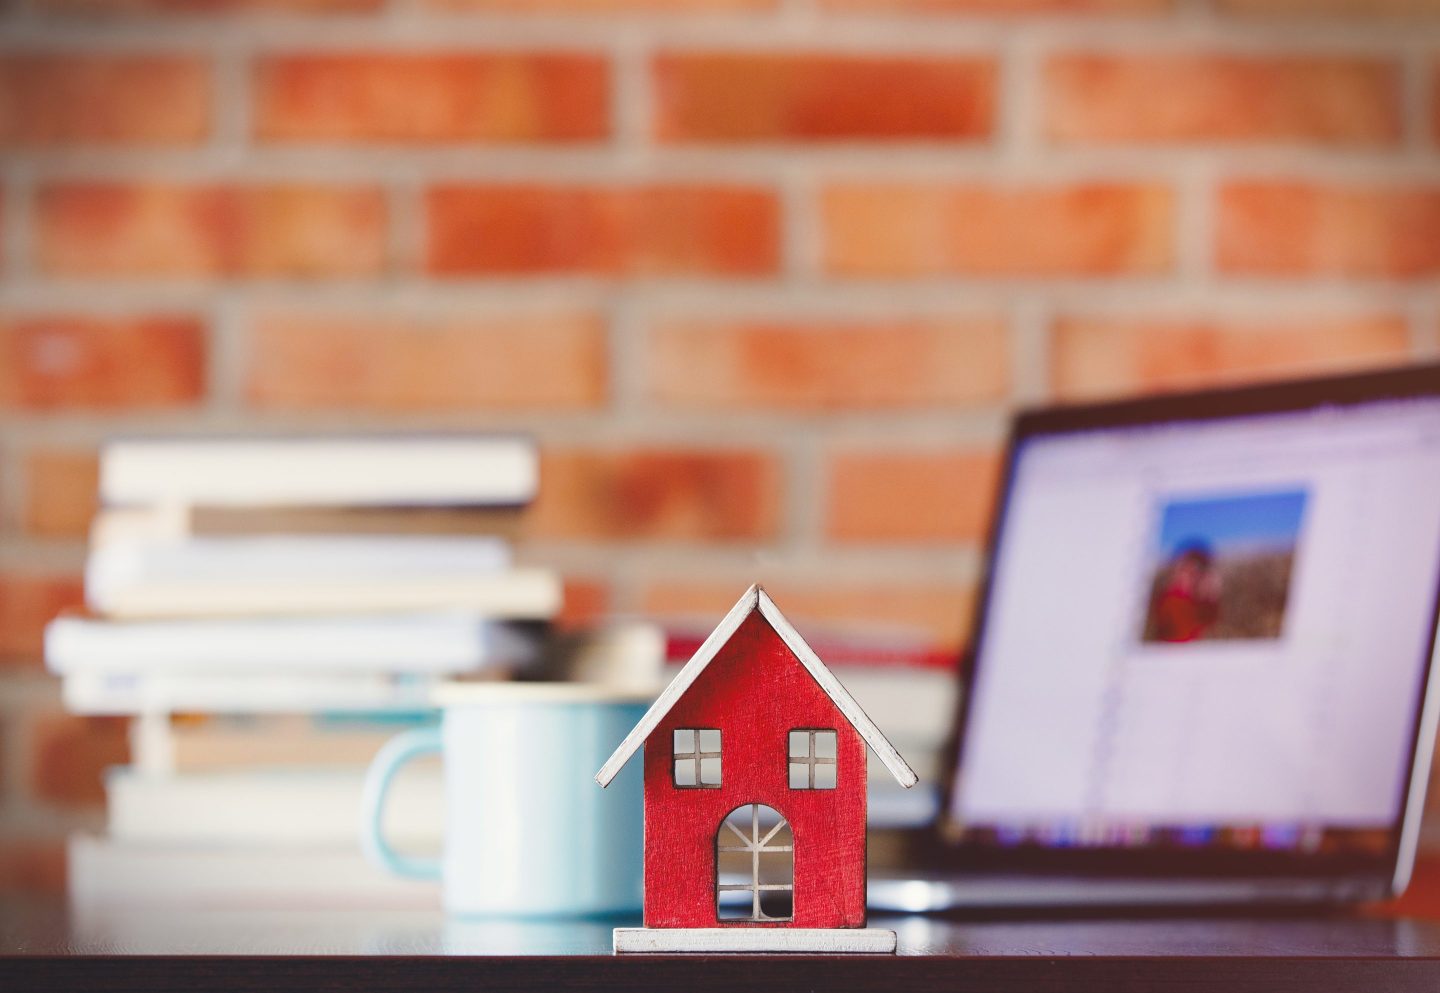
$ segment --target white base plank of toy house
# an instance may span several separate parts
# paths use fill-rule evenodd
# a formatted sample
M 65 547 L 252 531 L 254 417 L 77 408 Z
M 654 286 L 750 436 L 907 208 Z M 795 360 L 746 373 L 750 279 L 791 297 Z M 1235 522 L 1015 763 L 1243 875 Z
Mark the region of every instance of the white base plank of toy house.
M 897 946 L 896 932 L 884 929 L 824 928 L 616 928 L 613 933 L 614 951 L 620 953 L 790 953 L 835 954 L 849 953 L 894 954 Z

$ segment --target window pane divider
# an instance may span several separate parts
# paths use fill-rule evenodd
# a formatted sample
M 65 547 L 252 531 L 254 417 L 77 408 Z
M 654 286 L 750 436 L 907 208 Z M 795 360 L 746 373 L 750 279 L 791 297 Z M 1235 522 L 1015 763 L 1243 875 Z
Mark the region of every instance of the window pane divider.
M 761 903 L 761 893 L 794 893 L 793 876 L 789 883 L 761 883 L 761 856 L 772 854 L 788 854 L 793 861 L 794 844 L 771 844 L 776 835 L 789 826 L 788 820 L 774 811 L 769 811 L 778 816 L 778 822 L 769 828 L 761 838 L 760 814 L 761 804 L 753 803 L 749 805 L 749 837 L 729 819 L 741 812 L 737 809 L 722 822 L 744 845 L 720 845 L 720 837 L 716 839 L 716 853 L 749 854 L 750 880 L 744 883 L 724 883 L 716 880 L 716 893 L 749 893 L 750 913 L 748 917 L 720 917 L 721 922 L 781 922 L 794 920 L 793 912 L 788 916 L 772 916 L 764 912 Z

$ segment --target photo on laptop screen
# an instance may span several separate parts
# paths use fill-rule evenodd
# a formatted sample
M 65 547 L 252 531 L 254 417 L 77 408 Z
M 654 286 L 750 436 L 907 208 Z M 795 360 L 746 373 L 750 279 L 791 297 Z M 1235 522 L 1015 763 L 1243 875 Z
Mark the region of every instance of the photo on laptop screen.
M 1162 500 L 1154 558 L 1147 573 L 1147 605 L 1141 642 L 1166 644 L 1211 640 L 1279 639 L 1282 634 L 1292 573 L 1307 494 L 1303 488 L 1277 491 L 1243 492 L 1217 496 L 1176 496 Z
M 1203 416 L 1066 423 L 1062 411 L 1023 421 L 1014 441 L 947 810 L 947 825 L 962 841 L 996 847 L 1194 848 L 1379 853 L 1392 850 L 1407 794 L 1440 593 L 1440 396 L 1422 395 L 1228 415 L 1219 401 Z

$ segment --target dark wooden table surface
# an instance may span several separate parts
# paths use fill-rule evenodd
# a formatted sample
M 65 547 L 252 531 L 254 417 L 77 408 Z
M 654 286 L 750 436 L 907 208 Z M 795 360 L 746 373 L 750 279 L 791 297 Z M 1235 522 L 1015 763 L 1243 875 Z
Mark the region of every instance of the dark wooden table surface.
M 834 957 L 674 956 L 616 957 L 610 954 L 610 921 L 549 923 L 458 920 L 425 910 L 164 910 L 124 909 L 73 911 L 57 900 L 0 900 L 0 990 L 319 990 L 660 989 L 698 993 L 712 989 L 971 991 L 1288 990 L 1440 991 L 1440 923 L 1394 916 L 1212 917 L 971 920 L 880 918 L 872 922 L 899 932 L 899 956 Z

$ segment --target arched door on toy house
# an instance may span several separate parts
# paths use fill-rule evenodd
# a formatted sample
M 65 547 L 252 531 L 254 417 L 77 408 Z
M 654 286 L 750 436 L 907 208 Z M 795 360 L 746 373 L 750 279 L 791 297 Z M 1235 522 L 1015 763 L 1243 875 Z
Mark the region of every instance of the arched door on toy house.
M 745 922 L 790 921 L 793 916 L 793 833 L 787 820 L 771 807 L 756 803 L 739 806 L 723 819 L 716 836 L 716 897 L 717 919 L 721 922 Z

